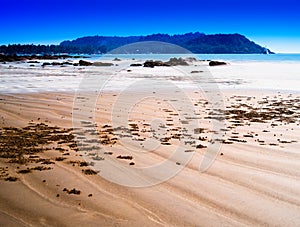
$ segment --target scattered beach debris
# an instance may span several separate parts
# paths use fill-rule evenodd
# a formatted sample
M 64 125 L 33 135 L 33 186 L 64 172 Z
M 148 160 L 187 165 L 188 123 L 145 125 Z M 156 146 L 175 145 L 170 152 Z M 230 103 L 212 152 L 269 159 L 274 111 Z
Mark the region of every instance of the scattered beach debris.
M 85 169 L 81 171 L 86 175 L 95 175 L 100 172 L 98 171 L 97 171 L 90 169 Z
M 131 160 L 134 158 L 131 156 L 127 156 L 129 155 L 125 156 L 120 155 L 116 157 L 119 159 L 124 159 Z
M 204 71 L 199 71 L 195 70 L 190 72 L 192 73 L 190 74 L 201 73 Z
M 18 180 L 18 179 L 19 178 L 10 176 L 4 179 L 5 181 L 14 182 Z
M 74 136 L 69 129 L 61 128 L 54 126 L 50 126 L 43 123 L 31 123 L 27 126 L 22 128 L 8 127 L 4 127 L 0 129 L 0 158 L 5 159 L 9 163 L 13 163 L 17 166 L 15 172 L 17 174 L 27 174 L 36 171 L 43 171 L 52 169 L 53 168 L 48 166 L 56 163 L 48 158 L 42 158 L 37 154 L 52 150 L 62 152 L 68 151 L 68 153 L 73 150 L 74 152 L 74 147 L 68 146 L 71 144 L 75 144 Z M 66 157 L 55 157 L 54 161 L 63 161 Z M 0 176 L 0 179 L 5 179 L 9 176 Z M 20 166 L 26 166 L 26 169 L 21 169 Z M 66 149 L 59 149 L 62 145 Z M 2 171 L 7 172 L 7 168 Z M 35 164 L 40 163 L 40 166 Z
M 69 194 L 80 195 L 81 193 L 81 191 L 74 188 L 70 190 L 66 188 L 64 188 L 63 191 L 68 193 Z
M 200 144 L 195 147 L 198 149 L 207 148 L 207 146 Z

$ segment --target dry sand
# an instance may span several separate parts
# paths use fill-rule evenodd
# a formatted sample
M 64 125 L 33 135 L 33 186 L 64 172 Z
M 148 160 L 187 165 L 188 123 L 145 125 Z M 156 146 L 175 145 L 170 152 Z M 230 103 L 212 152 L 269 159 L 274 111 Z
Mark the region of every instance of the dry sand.
M 72 129 L 72 117 L 74 93 L 40 93 L 5 95 L 0 95 L 0 202 L 0 225 L 7 226 L 49 225 L 66 226 L 78 225 L 95 226 L 232 226 L 296 226 L 300 224 L 300 156 L 299 143 L 300 139 L 299 114 L 300 95 L 295 94 L 246 91 L 223 91 L 225 107 L 222 111 L 209 109 L 205 99 L 200 94 L 191 91 L 190 96 L 197 112 L 198 122 L 201 128 L 192 135 L 184 135 L 182 130 L 187 123 L 180 118 L 174 108 L 161 100 L 150 98 L 143 101 L 131 109 L 127 129 L 117 130 L 117 126 L 112 124 L 111 113 L 119 93 L 106 92 L 98 100 L 95 110 L 95 118 L 89 120 L 96 124 L 97 136 L 102 143 L 106 153 L 100 157 L 93 153 L 93 141 L 89 142 L 85 150 L 95 156 L 87 158 L 76 144 L 76 129 Z M 166 159 L 180 143 L 179 139 L 191 142 L 190 149 L 185 152 L 194 154 L 190 162 L 174 177 L 162 183 L 150 187 L 136 188 L 121 186 L 101 177 L 101 162 L 97 158 L 110 158 L 129 168 L 153 165 Z M 220 132 L 212 132 L 211 122 L 213 118 L 224 116 L 226 126 L 222 131 L 221 146 L 217 157 L 208 170 L 203 173 L 198 170 L 212 135 Z M 142 144 L 154 135 L 150 126 L 152 121 L 158 119 L 167 126 L 163 138 L 155 151 L 139 155 L 139 151 L 144 150 L 131 141 L 137 141 Z M 89 161 L 93 157 L 100 167 L 99 175 Z M 82 110 L 82 115 L 85 120 L 90 117 L 87 111 Z M 175 168 L 182 165 L 175 158 L 172 162 Z M 127 147 L 135 147 L 137 151 L 129 153 Z M 123 102 L 120 107 L 125 107 L 131 103 Z M 119 159 L 131 155 L 132 159 Z M 15 155 L 8 156 L 8 150 Z

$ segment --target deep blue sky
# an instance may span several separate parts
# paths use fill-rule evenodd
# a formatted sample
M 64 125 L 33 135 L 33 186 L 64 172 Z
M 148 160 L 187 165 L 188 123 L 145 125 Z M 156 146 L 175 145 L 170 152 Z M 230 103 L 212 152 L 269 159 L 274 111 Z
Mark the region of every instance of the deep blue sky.
M 38 1 L 28 0 L 0 0 L 1 29 L 0 34 L 0 44 L 18 43 L 57 44 L 62 41 L 90 35 L 115 35 L 119 36 L 136 35 L 144 35 L 158 33 L 178 34 L 199 31 L 207 34 L 224 33 L 240 33 L 261 45 L 277 52 L 300 52 L 300 3 L 296 0 L 274 1 L 254 0 L 250 1 L 240 0 L 184 0 L 180 1 L 172 0 L 131 0 L 127 1 L 113 0 L 86 0 L 82 1 L 76 0 L 42 0 Z

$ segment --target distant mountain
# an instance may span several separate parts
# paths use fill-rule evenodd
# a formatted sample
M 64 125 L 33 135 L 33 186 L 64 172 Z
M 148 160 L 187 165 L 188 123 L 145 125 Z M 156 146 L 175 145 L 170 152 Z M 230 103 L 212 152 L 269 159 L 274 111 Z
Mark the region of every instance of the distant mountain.
M 195 32 L 197 33 L 188 33 L 180 35 L 156 34 L 144 36 L 130 36 L 126 37 L 110 36 L 93 36 L 83 37 L 70 41 L 64 41 L 57 45 L 25 45 L 15 44 L 6 46 L 4 45 L 0 46 L 0 53 L 9 54 L 56 54 L 60 53 L 75 54 L 92 54 L 107 53 L 118 48 L 117 50 L 121 51 L 120 47 L 125 45 L 139 42 L 139 45 L 131 45 L 126 48 L 126 53 L 174 53 L 180 50 L 180 52 L 185 49 L 193 53 L 239 54 L 257 54 L 272 53 L 271 51 L 251 41 L 244 36 L 239 34 L 224 34 L 206 35 L 203 33 Z M 158 45 L 156 45 L 148 41 L 154 41 L 165 42 Z M 170 46 L 165 44 L 168 43 L 180 46 L 182 49 Z
M 71 41 L 63 41 L 60 46 L 71 49 L 77 48 L 86 53 L 105 53 L 127 44 L 146 41 L 159 41 L 174 44 L 182 47 L 194 53 L 202 53 L 235 54 L 256 54 L 271 53 L 271 51 L 251 41 L 244 36 L 239 34 L 224 34 L 206 35 L 203 33 L 195 32 L 197 33 L 189 33 L 181 35 L 156 34 L 145 36 L 112 37 L 110 36 L 91 36 L 79 38 Z M 133 48 L 132 53 L 137 53 Z

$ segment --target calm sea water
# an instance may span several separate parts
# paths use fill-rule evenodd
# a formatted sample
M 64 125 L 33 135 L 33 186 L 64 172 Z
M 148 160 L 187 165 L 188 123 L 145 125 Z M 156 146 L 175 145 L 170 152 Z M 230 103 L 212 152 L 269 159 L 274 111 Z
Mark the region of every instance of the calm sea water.
M 180 57 L 184 56 L 189 57 L 195 57 L 202 60 L 219 60 L 237 62 L 250 62 L 248 61 L 255 62 L 300 62 L 300 54 L 268 54 L 270 55 L 262 54 L 193 54 L 187 55 L 165 54 L 133 54 L 111 55 L 92 55 L 88 56 L 90 59 L 95 60 L 105 58 L 115 58 L 115 57 L 123 59 L 140 59 L 167 60 L 173 57 Z
M 240 61 L 259 61 L 259 62 L 263 61 L 272 62 L 272 61 L 279 62 L 287 62 L 285 61 L 294 62 L 300 62 L 300 54 L 268 54 L 270 55 L 262 54 L 207 54 L 203 55 L 199 54 L 200 55 L 196 55 L 201 59 L 201 58 L 208 59 L 218 60 L 235 61 L 233 62 Z

